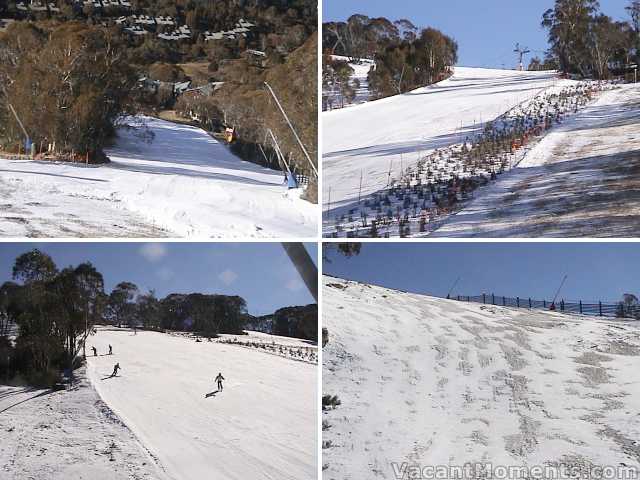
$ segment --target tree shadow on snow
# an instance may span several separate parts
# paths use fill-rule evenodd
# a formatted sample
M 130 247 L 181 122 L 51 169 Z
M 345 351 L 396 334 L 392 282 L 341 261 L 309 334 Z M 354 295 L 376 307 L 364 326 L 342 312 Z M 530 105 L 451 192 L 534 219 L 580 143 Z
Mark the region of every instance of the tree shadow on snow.
M 0 409 L 0 413 L 6 412 L 8 410 L 16 406 L 42 396 L 48 395 L 54 392 L 54 390 L 50 389 L 43 391 L 40 393 L 28 398 L 13 404 L 1 410 Z

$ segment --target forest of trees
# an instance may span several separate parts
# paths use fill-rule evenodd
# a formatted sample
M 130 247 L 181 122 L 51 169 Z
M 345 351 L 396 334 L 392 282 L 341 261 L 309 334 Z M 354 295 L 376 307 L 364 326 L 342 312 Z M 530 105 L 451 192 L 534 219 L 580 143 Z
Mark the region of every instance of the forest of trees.
M 640 61 L 640 0 L 629 0 L 626 10 L 629 14 L 630 21 L 616 21 L 600 11 L 599 0 L 556 0 L 554 8 L 548 10 L 543 14 L 542 26 L 547 29 L 550 48 L 543 62 L 538 58 L 533 59 L 529 69 L 556 68 L 567 74 L 604 79 L 610 78 L 614 74 L 623 74 L 629 64 Z
M 135 82 L 136 78 L 123 53 L 123 40 L 108 30 L 71 21 L 53 28 L 42 28 L 32 23 L 14 22 L 4 35 L 0 35 L 0 146 L 10 150 L 16 144 L 24 145 L 25 137 L 30 138 L 38 152 L 53 149 L 62 153 L 90 154 L 92 161 L 97 159 L 105 142 L 113 133 L 115 119 L 127 109 L 129 93 Z M 15 110 L 22 127 L 12 112 L 11 108 Z
M 370 18 L 364 15 L 357 14 L 352 16 L 345 22 L 328 22 L 323 24 L 323 41 L 324 57 L 323 86 L 326 90 L 338 81 L 342 96 L 349 98 L 358 86 L 348 83 L 349 67 L 343 60 L 334 60 L 333 55 L 345 56 L 356 62 L 363 59 L 375 60 L 376 66 L 368 74 L 369 90 L 373 98 L 380 98 L 405 92 L 440 81 L 451 73 L 451 68 L 457 61 L 458 46 L 455 40 L 434 28 L 419 29 L 410 21 L 405 19 L 394 21 L 383 18 Z
M 313 0 L 133 0 L 131 12 L 75 6 L 73 1 L 57 0 L 62 12 L 53 15 L 48 12 L 22 13 L 15 8 L 16 1 L 5 4 L 3 14 L 19 19 L 0 34 L 0 86 L 7 86 L 0 90 L 0 149 L 24 152 L 26 137 L 31 139 L 37 153 L 54 148 L 58 158 L 70 158 L 73 152 L 77 160 L 103 161 L 102 148 L 114 132 L 116 120 L 120 114 L 143 113 L 157 114 L 161 109 L 174 108 L 185 114 L 196 113 L 203 126 L 217 132 L 228 126 L 235 128 L 238 141 L 233 147 L 241 158 L 276 168 L 285 168 L 276 160 L 266 135 L 267 129 L 272 130 L 296 172 L 309 175 L 312 169 L 266 89 L 265 80 L 272 85 L 314 162 L 317 155 L 317 2 Z M 152 34 L 137 37 L 128 34 L 113 21 L 119 16 L 133 13 L 154 16 L 167 15 L 192 29 L 192 39 L 174 42 L 163 40 Z M 205 41 L 203 32 L 229 29 L 243 17 L 256 25 L 247 36 L 233 40 Z M 224 81 L 223 87 L 204 94 L 181 97 L 176 105 L 171 82 L 191 80 L 194 87 Z M 153 93 L 139 87 L 138 80 L 143 77 L 165 83 Z M 313 184 L 309 190 L 309 201 L 316 201 L 317 190 Z M 253 48 L 265 56 L 256 58 L 246 52 Z M 15 118 L 8 104 L 14 108 L 24 127 Z M 260 146 L 270 159 L 265 160 Z M 150 30 L 165 28 L 159 25 Z
M 297 306 L 281 308 L 272 314 L 257 317 L 249 316 L 245 329 L 276 335 L 309 340 L 315 342 L 318 338 L 318 328 L 317 324 L 318 312 L 318 307 L 316 303 L 304 306 Z
M 95 325 L 104 324 L 158 330 L 176 330 L 193 332 L 210 338 L 222 333 L 241 334 L 248 315 L 245 301 L 242 297 L 200 293 L 182 294 L 174 293 L 160 299 L 152 292 L 140 292 L 137 286 L 130 282 L 120 282 L 110 293 L 106 292 L 102 274 L 89 262 L 59 270 L 50 256 L 39 250 L 35 249 L 19 256 L 15 261 L 12 280 L 0 285 L 0 379 L 9 380 L 18 375 L 30 383 L 49 386 L 60 380 L 60 371 L 71 372 L 82 364 L 86 338 L 93 333 Z

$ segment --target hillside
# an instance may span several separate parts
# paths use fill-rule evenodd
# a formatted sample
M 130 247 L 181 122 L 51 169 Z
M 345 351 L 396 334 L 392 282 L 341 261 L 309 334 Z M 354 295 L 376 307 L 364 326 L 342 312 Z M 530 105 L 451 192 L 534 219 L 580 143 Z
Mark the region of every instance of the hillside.
M 226 344 L 205 342 L 199 343 L 181 337 L 151 332 L 139 332 L 135 336 L 130 330 L 100 329 L 98 334 L 89 341 L 102 353 L 107 352 L 109 343 L 114 347 L 114 356 L 88 357 L 88 375 L 102 398 L 157 458 L 170 477 L 177 479 L 208 478 L 226 478 L 230 480 L 253 478 L 314 479 L 316 468 L 316 365 L 294 361 L 254 350 Z M 204 396 L 216 390 L 214 378 L 220 371 L 225 378 L 224 390 L 208 398 Z M 123 369 L 117 378 L 107 378 L 118 361 Z
M 640 204 L 638 176 L 640 169 L 640 86 L 625 85 L 615 90 L 607 92 L 592 105 L 549 133 L 524 158 L 517 168 L 477 193 L 477 198 L 434 233 L 434 236 L 459 237 L 634 237 L 640 236 Z
M 491 121 L 519 103 L 536 95 L 543 89 L 559 82 L 554 72 L 524 72 L 457 67 L 451 78 L 425 88 L 348 108 L 323 113 L 323 193 L 326 223 L 328 209 L 333 217 L 354 207 L 357 202 L 360 190 L 360 179 L 362 174 L 362 197 L 386 188 L 390 178 L 399 178 L 401 171 L 418 162 L 419 158 L 434 150 L 462 142 L 464 138 L 480 132 L 484 123 Z
M 640 432 L 640 375 L 636 369 L 640 352 L 640 323 L 627 322 L 463 303 L 393 290 L 325 276 L 323 322 L 329 332 L 329 342 L 323 350 L 323 395 L 337 395 L 342 403 L 334 409 L 323 412 L 323 466 L 325 479 L 408 478 L 394 474 L 393 465 L 456 466 L 478 462 L 496 466 L 548 467 L 554 470 L 574 468 L 583 473 L 596 466 L 640 469 L 640 449 L 636 441 Z M 473 478 L 487 478 L 480 471 Z
M 2 175 L 0 191 L 7 206 L 0 214 L 0 232 L 5 236 L 83 236 L 87 237 L 122 236 L 147 237 L 153 236 L 258 237 L 273 237 L 290 235 L 311 236 L 317 232 L 315 206 L 299 198 L 300 190 L 287 190 L 281 173 L 238 159 L 224 146 L 201 129 L 144 117 L 129 118 L 128 124 L 143 128 L 133 129 L 121 127 L 114 145 L 105 150 L 112 162 L 99 166 L 19 160 L 2 160 Z

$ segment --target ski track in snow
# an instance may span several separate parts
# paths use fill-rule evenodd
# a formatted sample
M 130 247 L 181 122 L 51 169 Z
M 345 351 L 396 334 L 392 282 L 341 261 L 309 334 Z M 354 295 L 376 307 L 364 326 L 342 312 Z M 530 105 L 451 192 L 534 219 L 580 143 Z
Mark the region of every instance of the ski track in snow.
M 523 72 L 462 67 L 456 67 L 453 77 L 439 83 L 404 94 L 369 102 L 344 109 L 323 112 L 323 201 L 331 204 L 331 212 L 346 210 L 356 202 L 359 195 L 361 171 L 363 176 L 362 196 L 366 196 L 384 188 L 388 182 L 391 161 L 391 178 L 399 178 L 401 170 L 418 162 L 419 158 L 436 149 L 463 142 L 464 138 L 479 132 L 485 122 L 493 120 L 514 106 L 535 96 L 548 87 L 570 82 L 558 79 L 554 72 Z
M 290 360 L 251 349 L 213 342 L 197 342 L 181 336 L 141 331 L 135 335 L 128 329 L 99 328 L 97 335 L 89 338 L 88 345 L 95 345 L 99 353 L 107 353 L 109 343 L 114 347 L 114 354 L 88 358 L 88 376 L 102 398 L 157 458 L 172 479 L 220 478 L 235 480 L 252 478 L 290 480 L 316 479 L 317 459 L 317 415 L 316 411 L 317 369 L 315 365 Z M 213 380 L 220 370 L 225 378 L 224 390 L 209 397 L 204 396 L 217 391 Z M 108 378 L 117 361 L 122 369 L 116 378 Z M 300 340 L 299 346 L 309 345 Z
M 338 395 L 342 405 L 323 413 L 323 466 L 324 479 L 396 478 L 391 463 L 462 466 L 468 462 L 489 462 L 496 466 L 540 466 L 586 468 L 596 465 L 640 467 L 640 372 L 640 322 L 626 322 L 465 303 L 406 293 L 325 276 L 323 322 L 329 332 L 329 342 L 323 350 L 323 394 Z
M 132 433 L 104 403 L 86 378 L 83 369 L 76 372 L 79 382 L 72 390 L 54 392 L 27 387 L 0 386 L 0 478 L 8 480 L 132 480 L 169 480 L 155 460 L 144 448 Z
M 495 182 L 476 191 L 474 200 L 432 235 L 438 237 L 638 237 L 640 232 L 640 89 L 637 85 L 625 85 L 618 89 L 606 92 L 594 103 L 546 135 L 526 156 L 518 168 L 506 173 Z
M 4 236 L 73 237 L 130 237 L 195 236 L 220 238 L 277 237 L 293 236 L 310 237 L 317 234 L 317 207 L 299 198 L 300 190 L 287 191 L 283 184 L 283 174 L 241 160 L 201 129 L 146 117 L 136 117 L 128 120 L 129 124 L 145 123 L 156 136 L 150 144 L 133 130 L 121 128 L 115 145 L 106 151 L 112 162 L 106 165 L 97 166 L 17 160 L 0 160 L 0 233 Z

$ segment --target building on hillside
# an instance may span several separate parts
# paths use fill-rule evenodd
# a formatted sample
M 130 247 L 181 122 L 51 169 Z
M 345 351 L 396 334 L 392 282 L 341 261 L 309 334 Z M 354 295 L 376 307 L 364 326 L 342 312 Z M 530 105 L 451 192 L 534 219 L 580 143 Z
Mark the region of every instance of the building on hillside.
M 134 23 L 139 25 L 143 25 L 152 26 L 156 24 L 156 22 L 154 18 L 150 16 L 146 15 L 133 15 L 130 20 Z
M 168 16 L 158 16 L 160 17 L 155 17 L 155 22 L 159 25 L 169 26 L 173 26 L 177 24 L 176 23 L 175 21 L 172 17 Z
M 243 19 L 242 19 L 238 22 L 237 22 L 233 29 L 227 31 L 223 31 L 213 32 L 205 31 L 204 34 L 205 41 L 235 40 L 239 37 L 246 38 L 251 33 L 251 29 L 256 26 L 254 24 Z
M 177 29 L 172 31 L 168 33 L 162 33 L 158 34 L 158 38 L 171 41 L 177 41 L 181 40 L 190 39 L 192 35 L 192 33 L 189 27 L 184 25 Z
M 15 21 L 14 19 L 7 19 L 4 18 L 0 19 L 0 31 L 2 31 L 6 30 L 9 26 L 9 25 Z
M 134 25 L 132 26 L 128 26 L 123 29 L 126 32 L 132 35 L 139 36 L 147 35 L 149 32 L 145 30 L 145 29 L 138 25 Z

